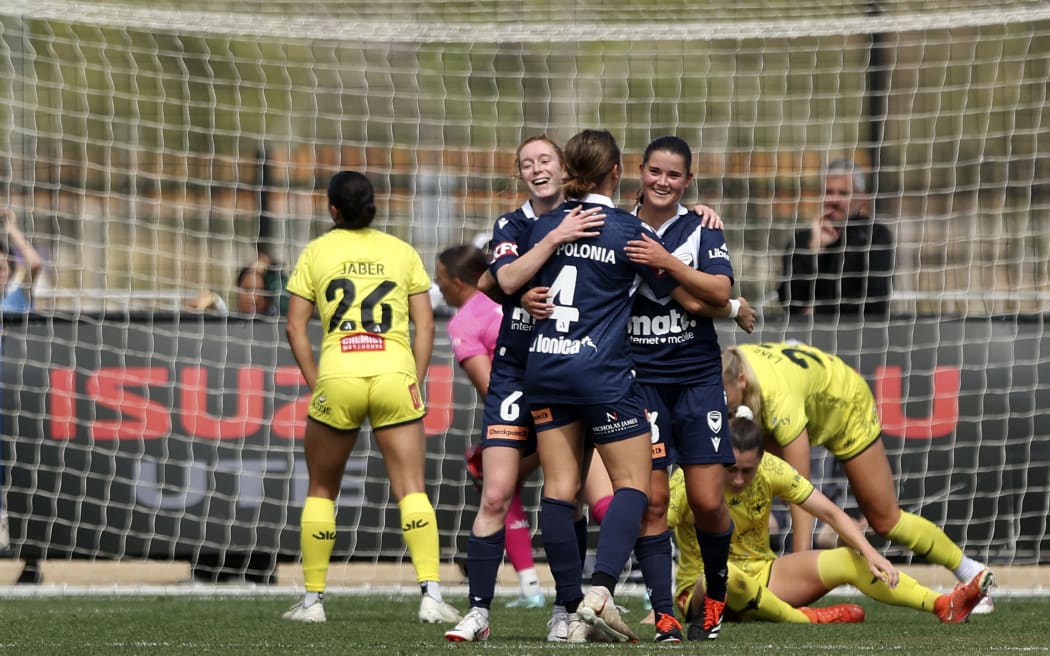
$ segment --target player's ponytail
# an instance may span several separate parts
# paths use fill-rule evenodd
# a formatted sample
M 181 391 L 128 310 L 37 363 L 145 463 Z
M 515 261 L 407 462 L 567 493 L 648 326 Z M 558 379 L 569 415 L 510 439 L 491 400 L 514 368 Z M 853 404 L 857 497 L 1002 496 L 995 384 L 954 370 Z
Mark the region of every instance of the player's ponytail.
M 760 458 L 764 452 L 765 432 L 759 424 L 754 421 L 754 417 L 749 407 L 745 405 L 740 405 L 729 425 L 733 448 L 741 453 L 758 452 Z
M 615 167 L 621 165 L 621 151 L 612 134 L 604 130 L 584 130 L 570 139 L 565 148 L 564 156 L 565 174 L 562 186 L 566 199 L 581 199 L 597 190 L 602 183 Z
M 376 212 L 374 189 L 370 181 L 363 174 L 353 171 L 343 171 L 333 176 L 328 187 L 328 198 L 330 206 L 335 208 L 337 215 L 333 217 L 337 227 L 352 230 L 366 228 L 373 222 Z

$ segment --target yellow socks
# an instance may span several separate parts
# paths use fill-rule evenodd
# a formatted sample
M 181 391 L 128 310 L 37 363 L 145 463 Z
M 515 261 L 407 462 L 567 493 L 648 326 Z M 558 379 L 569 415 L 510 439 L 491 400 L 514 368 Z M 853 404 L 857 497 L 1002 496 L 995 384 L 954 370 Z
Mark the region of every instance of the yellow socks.
M 873 577 L 864 558 L 850 548 L 843 547 L 822 552 L 818 559 L 818 569 L 822 581 L 829 589 L 845 584 L 852 585 L 869 597 L 886 604 L 908 607 L 929 612 L 933 611 L 935 601 L 939 595 L 918 583 L 915 579 L 902 572 L 897 587 L 891 588 L 884 582 Z
M 419 582 L 432 581 L 439 582 L 439 540 L 436 515 L 426 493 L 414 493 L 404 497 L 399 503 L 403 535 Z
M 937 564 L 954 571 L 959 566 L 963 556 L 962 550 L 939 528 L 931 522 L 915 514 L 902 511 L 898 522 L 885 537 L 898 544 L 905 546 L 914 553 L 923 557 L 932 564 Z
M 731 561 L 728 565 L 728 583 L 727 606 L 735 612 L 742 613 L 755 620 L 790 623 L 811 623 L 807 616 L 773 594 L 764 586 L 745 574 L 736 566 Z
M 303 507 L 301 517 L 301 533 L 300 537 L 305 588 L 309 592 L 324 592 L 327 572 L 336 537 L 335 505 L 333 500 L 319 497 L 307 497 Z

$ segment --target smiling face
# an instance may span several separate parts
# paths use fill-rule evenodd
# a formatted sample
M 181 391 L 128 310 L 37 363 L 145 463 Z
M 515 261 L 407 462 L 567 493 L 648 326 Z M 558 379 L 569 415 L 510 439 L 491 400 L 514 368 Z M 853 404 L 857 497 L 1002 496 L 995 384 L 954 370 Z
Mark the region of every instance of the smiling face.
M 553 205 L 560 197 L 562 192 L 561 187 L 564 174 L 561 160 L 552 143 L 544 139 L 538 139 L 530 142 L 521 147 L 518 156 L 518 170 L 520 178 L 529 188 L 530 199 L 545 205 Z
M 665 150 L 656 150 L 651 153 L 648 158 L 640 167 L 642 187 L 642 204 L 645 209 L 659 214 L 673 216 L 686 189 L 693 179 L 692 173 L 687 170 L 685 161 L 681 155 Z

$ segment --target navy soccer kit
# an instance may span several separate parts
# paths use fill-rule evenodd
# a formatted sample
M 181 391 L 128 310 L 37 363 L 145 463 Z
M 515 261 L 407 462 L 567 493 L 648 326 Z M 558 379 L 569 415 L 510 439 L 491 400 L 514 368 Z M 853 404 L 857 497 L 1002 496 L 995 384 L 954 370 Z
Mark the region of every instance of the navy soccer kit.
M 535 320 L 520 306 L 520 292 L 503 299 L 503 314 L 495 349 L 483 414 L 482 446 L 507 446 L 521 450 L 524 457 L 536 451 L 534 424 L 524 394 L 523 381 L 528 347 L 531 342 Z M 522 207 L 499 218 L 494 224 L 490 270 L 495 277 L 499 269 L 515 261 L 524 250 L 518 246 L 528 235 L 537 218 L 528 200 Z
M 636 375 L 644 394 L 653 426 L 653 446 L 654 468 L 667 466 L 669 462 L 668 444 L 678 464 L 734 463 L 734 458 L 729 436 L 725 393 L 722 379 L 721 350 L 712 318 L 691 315 L 670 296 L 643 284 L 634 298 L 629 327 L 629 334 Z M 678 215 L 662 225 L 657 231 L 668 251 L 685 263 L 706 274 L 727 276 L 732 282 L 733 272 L 723 232 L 702 227 L 698 215 L 679 205 Z
M 666 295 L 678 283 L 647 266 L 631 263 L 624 250 L 628 241 L 641 239 L 643 233 L 656 238 L 655 233 L 631 214 L 611 206 L 610 198 L 592 194 L 582 201 L 569 201 L 537 220 L 527 241 L 530 248 L 558 225 L 566 213 L 579 204 L 585 208 L 602 205 L 606 218 L 598 236 L 561 245 L 536 274 L 535 284 L 549 287 L 549 297 L 555 308 L 551 317 L 537 322 L 528 353 L 524 383 L 538 431 L 580 420 L 597 444 L 651 432 L 644 405 L 634 381 L 627 331 L 632 296 L 643 280 Z

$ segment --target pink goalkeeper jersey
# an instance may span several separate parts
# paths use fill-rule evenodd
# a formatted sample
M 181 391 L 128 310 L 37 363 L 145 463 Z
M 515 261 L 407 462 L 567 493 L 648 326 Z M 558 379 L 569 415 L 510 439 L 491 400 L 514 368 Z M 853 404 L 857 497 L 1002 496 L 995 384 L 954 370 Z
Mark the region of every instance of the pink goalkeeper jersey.
M 449 322 L 448 331 L 456 361 L 460 363 L 473 356 L 484 355 L 491 360 L 493 356 L 502 316 L 501 306 L 479 291 L 473 294 L 456 313 Z

